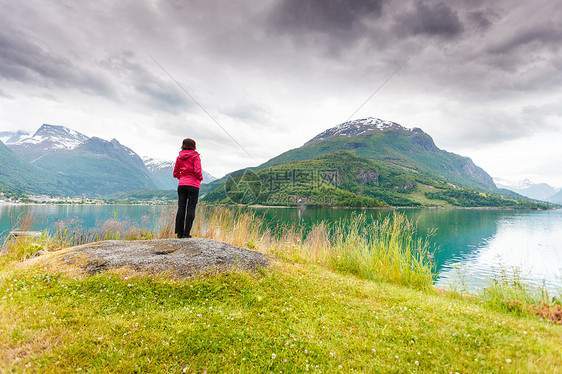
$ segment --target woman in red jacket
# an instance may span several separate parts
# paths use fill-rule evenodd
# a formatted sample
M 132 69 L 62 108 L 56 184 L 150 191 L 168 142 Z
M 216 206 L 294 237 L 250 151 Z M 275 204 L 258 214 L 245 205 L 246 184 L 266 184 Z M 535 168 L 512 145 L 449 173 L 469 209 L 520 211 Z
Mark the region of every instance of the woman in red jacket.
M 196 142 L 192 139 L 186 137 L 183 141 L 179 156 L 177 157 L 173 173 L 174 178 L 179 179 L 178 188 L 178 208 L 176 220 L 175 232 L 178 238 L 191 238 L 190 233 L 195 215 L 196 207 L 198 200 L 200 184 L 203 179 L 200 157 L 196 150 Z

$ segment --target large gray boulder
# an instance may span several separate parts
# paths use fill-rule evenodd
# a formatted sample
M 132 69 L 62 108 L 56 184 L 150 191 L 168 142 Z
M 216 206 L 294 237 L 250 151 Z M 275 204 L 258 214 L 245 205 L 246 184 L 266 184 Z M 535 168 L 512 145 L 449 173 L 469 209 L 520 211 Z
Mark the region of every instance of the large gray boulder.
M 63 257 L 63 261 L 71 265 L 79 266 L 91 274 L 117 268 L 128 267 L 138 271 L 154 273 L 171 272 L 182 277 L 188 277 L 204 272 L 225 271 L 233 268 L 254 271 L 268 266 L 269 262 L 267 256 L 261 253 L 237 247 L 218 241 L 200 238 L 192 238 L 190 239 L 167 239 L 130 241 L 114 240 L 98 242 L 75 247 Z

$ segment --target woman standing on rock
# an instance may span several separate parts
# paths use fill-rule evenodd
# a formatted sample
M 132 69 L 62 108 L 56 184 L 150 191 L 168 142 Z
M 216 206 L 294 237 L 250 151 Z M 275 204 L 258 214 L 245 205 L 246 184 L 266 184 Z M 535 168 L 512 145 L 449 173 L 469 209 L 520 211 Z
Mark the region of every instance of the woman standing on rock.
M 190 233 L 195 215 L 196 207 L 198 200 L 200 184 L 203 179 L 200 157 L 196 150 L 196 142 L 192 139 L 186 137 L 183 141 L 179 156 L 177 157 L 173 173 L 174 178 L 179 179 L 178 188 L 178 209 L 176 219 L 175 232 L 178 238 L 191 238 Z

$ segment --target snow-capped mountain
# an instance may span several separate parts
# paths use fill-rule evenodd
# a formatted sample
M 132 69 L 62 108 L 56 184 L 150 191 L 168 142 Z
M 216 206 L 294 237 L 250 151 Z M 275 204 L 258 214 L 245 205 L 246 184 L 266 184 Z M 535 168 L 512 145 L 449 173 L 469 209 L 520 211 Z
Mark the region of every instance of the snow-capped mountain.
M 336 137 L 349 137 L 371 132 L 385 131 L 391 129 L 397 129 L 413 131 L 412 129 L 405 128 L 397 123 L 376 118 L 369 117 L 369 118 L 348 121 L 324 131 L 305 143 L 305 145 L 310 144 L 310 143 Z
M 123 145 L 115 139 L 109 141 L 96 137 L 89 137 L 81 133 L 63 126 L 44 124 L 32 135 L 22 131 L 16 132 L 5 132 L 0 134 L 2 140 L 10 150 L 43 172 L 38 175 L 46 175 L 46 170 L 53 174 L 49 178 L 54 180 L 72 194 L 106 196 L 110 194 L 140 189 L 156 189 L 157 185 L 151 174 L 146 168 L 141 158 L 131 149 Z
M 19 130 L 21 131 L 11 132 L 6 131 L 4 132 L 0 132 L 0 141 L 5 144 L 11 144 L 19 142 L 22 138 L 30 136 L 31 135 L 27 132 L 23 131 Z
M 172 161 L 165 161 L 143 156 L 142 159 L 145 165 L 149 171 L 153 172 L 158 171 L 164 169 L 172 168 L 173 169 L 175 163 Z
M 173 178 L 173 170 L 175 165 L 175 161 L 168 161 L 151 158 L 147 157 L 143 157 L 142 159 L 146 167 L 152 175 L 153 178 L 161 189 L 176 189 L 178 183 L 177 179 Z M 202 183 L 209 183 L 217 179 L 213 176 L 204 170 L 203 171 L 203 179 Z
M 520 181 L 515 182 L 500 178 L 494 178 L 494 181 L 499 188 L 504 188 L 515 192 L 521 195 L 534 199 L 545 201 L 556 202 L 552 198 L 561 188 L 554 187 L 546 183 L 536 183 L 526 178 Z
M 2 133 L 7 135 L 1 140 L 11 149 L 25 159 L 32 161 L 42 156 L 47 153 L 57 151 L 71 151 L 90 139 L 83 134 L 65 127 L 57 125 L 44 124 L 32 135 L 22 131 L 10 133 Z

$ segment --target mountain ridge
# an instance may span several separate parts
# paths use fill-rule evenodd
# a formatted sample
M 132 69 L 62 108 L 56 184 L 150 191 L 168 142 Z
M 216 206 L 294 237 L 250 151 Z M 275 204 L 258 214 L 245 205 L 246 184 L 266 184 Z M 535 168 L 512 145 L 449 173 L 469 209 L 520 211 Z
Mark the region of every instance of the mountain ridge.
M 239 204 L 257 203 L 263 205 L 294 205 L 374 207 L 381 206 L 501 207 L 546 209 L 550 206 L 532 201 L 510 190 L 498 189 L 490 175 L 468 158 L 438 148 L 431 137 L 420 128 L 409 129 L 394 122 L 370 117 L 346 122 L 323 131 L 299 147 L 285 152 L 255 167 L 238 170 L 204 187 L 202 193 L 205 199 L 216 203 Z M 318 182 L 305 188 L 312 178 Z M 343 183 L 334 183 L 340 176 Z M 322 185 L 322 192 L 314 188 Z
M 260 169 L 292 161 L 310 159 L 320 155 L 342 150 L 352 150 L 359 156 L 368 159 L 393 165 L 414 172 L 429 173 L 455 184 L 492 191 L 497 190 L 492 177 L 470 159 L 438 148 L 431 137 L 418 127 L 408 129 L 394 122 L 370 117 L 363 119 L 349 121 L 326 130 L 305 143 L 300 147 L 285 152 L 256 167 Z
M 538 204 L 513 193 L 503 196 L 500 191 L 497 193 L 456 186 L 435 179 L 430 175 L 417 174 L 360 157 L 351 151 L 346 150 L 318 156 L 311 159 L 294 161 L 252 171 L 244 170 L 232 174 L 228 179 L 211 191 L 206 191 L 204 199 L 213 203 L 226 204 L 246 204 L 300 206 L 381 207 L 430 207 L 434 206 L 451 207 L 487 207 L 492 206 L 518 208 L 546 208 L 545 204 Z
M 546 183 L 536 183 L 527 178 L 516 182 L 500 178 L 494 178 L 495 183 L 500 187 L 513 191 L 524 196 L 538 200 L 551 202 L 558 204 L 562 203 L 561 195 L 562 188 L 552 186 Z
M 14 187 L 20 186 L 23 190 L 53 194 L 62 192 L 74 195 L 90 195 L 101 196 L 141 189 L 177 189 L 177 180 L 172 177 L 174 162 L 161 162 L 159 170 L 152 165 L 150 171 L 145 162 L 137 153 L 114 138 L 109 141 L 95 136 L 91 137 L 62 125 L 43 124 L 32 134 L 22 130 L 0 132 L 0 140 L 5 141 L 4 145 L 13 155 L 5 157 L 13 164 L 13 170 L 29 170 L 24 173 L 30 181 L 36 181 L 34 186 L 25 183 L 9 181 L 10 179 L 19 180 L 17 176 L 4 175 L 2 184 Z M 50 187 L 41 189 L 40 185 L 45 182 L 31 177 L 31 173 L 49 175 L 51 179 L 61 183 L 67 187 L 60 189 Z M 204 183 L 217 179 L 203 170 Z M 31 165 L 23 166 L 22 162 L 27 162 Z
M 62 193 L 72 195 L 103 196 L 118 192 L 128 191 L 138 189 L 157 189 L 156 184 L 139 156 L 131 149 L 121 144 L 115 139 L 109 141 L 96 137 L 89 137 L 79 132 L 60 125 L 43 124 L 33 135 L 22 131 L 14 132 L 3 132 L 2 137 L 8 141 L 7 147 L 20 158 L 28 162 L 36 174 L 50 177 L 39 180 L 39 185 L 22 189 L 28 191 L 53 194 Z M 41 184 L 46 184 L 46 179 L 53 180 L 57 184 L 62 184 L 66 188 L 60 189 L 41 188 Z M 3 184 L 8 185 L 12 184 L 6 176 Z M 11 163 L 19 163 L 12 158 Z M 11 179 L 18 179 L 13 174 Z

